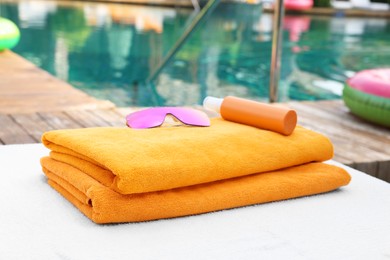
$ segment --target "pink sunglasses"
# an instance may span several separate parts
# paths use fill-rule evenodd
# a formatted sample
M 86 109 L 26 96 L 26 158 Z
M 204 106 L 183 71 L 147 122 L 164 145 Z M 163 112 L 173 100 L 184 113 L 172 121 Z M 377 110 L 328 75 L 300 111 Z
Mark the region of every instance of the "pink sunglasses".
M 198 110 L 193 109 L 189 108 L 173 107 L 157 107 L 155 108 L 150 108 L 139 111 L 134 112 L 126 116 L 127 125 L 132 128 L 140 129 L 157 127 L 163 124 L 167 115 L 171 115 L 178 120 L 184 124 L 194 126 L 210 126 L 210 121 L 208 117 L 205 113 Z

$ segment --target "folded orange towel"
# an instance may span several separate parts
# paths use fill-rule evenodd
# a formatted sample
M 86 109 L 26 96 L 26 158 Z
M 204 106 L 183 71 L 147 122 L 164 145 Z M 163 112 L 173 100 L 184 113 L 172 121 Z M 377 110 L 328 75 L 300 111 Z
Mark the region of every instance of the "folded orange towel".
M 333 155 L 333 147 L 329 140 L 320 134 L 298 126 L 292 135 L 286 136 L 277 133 L 218 119 L 213 119 L 210 127 L 170 127 L 138 130 L 126 128 L 95 128 L 51 131 L 44 134 L 42 140 L 45 146 L 52 150 L 51 157 L 57 161 L 64 162 L 84 172 L 106 186 L 122 194 L 142 193 L 165 190 L 215 181 L 257 173 L 275 170 L 316 161 L 322 161 L 330 159 Z
M 326 192 L 348 184 L 350 180 L 349 174 L 341 168 L 321 163 L 311 163 L 276 171 L 256 174 L 235 178 L 169 190 L 138 194 L 122 195 L 105 186 L 83 172 L 65 163 L 60 162 L 44 156 L 41 160 L 42 167 L 49 180 L 49 184 L 71 202 L 90 219 L 97 223 L 133 222 L 175 217 L 202 213 L 254 204 L 281 200 Z

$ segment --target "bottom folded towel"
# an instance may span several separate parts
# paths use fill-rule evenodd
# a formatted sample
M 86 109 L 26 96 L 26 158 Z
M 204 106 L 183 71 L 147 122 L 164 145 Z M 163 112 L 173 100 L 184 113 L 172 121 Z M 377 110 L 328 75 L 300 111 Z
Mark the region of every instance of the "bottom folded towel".
M 135 222 L 191 215 L 244 206 L 328 192 L 348 184 L 350 180 L 350 176 L 345 170 L 338 167 L 322 163 L 311 163 L 276 171 L 256 174 L 220 181 L 163 191 L 126 195 L 120 194 L 105 186 L 81 171 L 67 164 L 57 161 L 45 156 L 41 161 L 44 173 L 47 175 L 49 184 L 73 204 L 89 218 L 97 223 Z

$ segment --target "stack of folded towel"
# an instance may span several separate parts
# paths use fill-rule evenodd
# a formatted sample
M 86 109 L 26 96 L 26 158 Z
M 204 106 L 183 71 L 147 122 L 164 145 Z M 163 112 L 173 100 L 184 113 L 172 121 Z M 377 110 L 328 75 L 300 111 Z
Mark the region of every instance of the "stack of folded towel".
M 320 163 L 333 157 L 333 148 L 331 143 L 325 136 L 298 126 L 292 135 L 288 136 L 219 119 L 212 119 L 210 127 L 165 127 L 141 130 L 125 128 L 92 128 L 50 131 L 45 133 L 42 138 L 43 144 L 51 150 L 50 155 L 41 159 L 41 164 L 51 186 L 59 192 L 89 218 L 97 223 L 134 222 L 197 214 L 237 207 L 293 198 L 331 191 L 349 183 L 350 177 L 346 171 L 338 167 Z

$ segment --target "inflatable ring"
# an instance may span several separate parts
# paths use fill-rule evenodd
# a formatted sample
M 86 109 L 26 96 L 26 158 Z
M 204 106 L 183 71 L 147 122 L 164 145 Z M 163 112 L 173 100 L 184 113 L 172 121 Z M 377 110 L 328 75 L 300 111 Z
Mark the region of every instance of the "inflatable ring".
M 346 105 L 351 111 L 354 114 L 368 121 L 385 126 L 390 127 L 390 69 L 379 69 L 375 70 L 368 70 L 357 73 L 356 75 L 347 81 L 343 91 L 343 99 Z
M 3 18 L 0 18 L 0 29 L 1 27 L 0 34 L 0 51 L 2 51 L 6 49 L 10 49 L 14 47 L 19 41 L 20 37 L 20 32 L 16 25 L 11 21 L 7 19 Z
M 347 80 L 347 84 L 351 87 L 366 93 L 381 97 L 390 98 L 390 68 L 385 68 L 381 69 L 366 70 L 359 72 L 349 79 Z
M 307 10 L 312 8 L 313 6 L 313 0 L 285 0 L 284 3 L 285 9 L 288 10 Z

